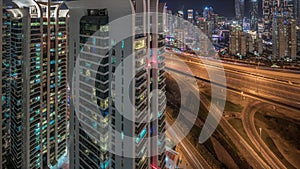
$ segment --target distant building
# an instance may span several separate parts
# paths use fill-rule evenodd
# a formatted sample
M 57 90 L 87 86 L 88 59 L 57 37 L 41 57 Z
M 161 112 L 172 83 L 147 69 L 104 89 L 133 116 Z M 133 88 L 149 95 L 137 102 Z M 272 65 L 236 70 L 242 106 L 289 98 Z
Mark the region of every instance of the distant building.
M 214 13 L 214 11 L 212 7 L 205 7 L 203 11 L 203 18 L 205 18 L 205 20 L 210 20 L 212 17 Z
M 200 16 L 201 17 L 199 12 L 197 11 L 195 11 L 195 15 L 194 20 L 195 20 L 195 24 L 198 25 L 199 21 Z
M 244 17 L 245 9 L 245 0 L 235 0 L 235 9 L 236 19 L 237 19 L 241 22 Z
M 247 53 L 254 53 L 255 49 L 254 43 L 255 45 L 255 40 L 252 36 L 252 35 L 248 33 L 247 35 L 246 33 L 246 37 L 247 49 Z
M 253 30 L 257 30 L 258 28 L 258 0 L 252 0 L 250 1 L 251 3 L 250 12 L 251 28 Z
M 170 36 L 174 36 L 174 17 L 171 10 L 168 10 L 167 13 L 167 26 L 166 24 L 167 31 L 167 35 Z
M 195 22 L 194 21 L 194 10 L 193 9 L 189 9 L 187 10 L 188 16 L 188 21 L 191 23 Z
M 246 34 L 247 33 L 243 32 L 242 27 L 237 25 L 233 25 L 235 26 L 232 26 L 230 33 L 229 53 L 233 55 L 237 55 L 246 56 L 247 52 Z
M 205 20 L 205 18 L 200 18 L 199 21 L 199 25 L 198 25 L 201 31 L 209 37 L 211 37 L 214 29 L 214 22 L 209 20 Z
M 285 57 L 288 57 L 294 59 L 296 58 L 297 47 L 296 20 L 294 19 L 285 19 L 282 17 L 277 17 L 273 19 L 272 43 L 273 53 L 273 57 L 276 59 L 281 59 Z
M 297 25 L 300 25 L 300 1 L 299 0 L 295 0 L 295 4 L 296 10 L 295 8 L 296 15 Z
M 300 27 L 298 26 L 296 26 L 297 36 L 297 55 L 300 51 Z
M 174 44 L 177 48 L 185 50 L 185 33 L 184 29 L 175 29 L 174 32 L 175 42 Z
M 273 5 L 274 7 L 273 1 L 275 0 L 263 0 L 262 5 L 263 16 L 264 26 L 264 30 L 265 32 L 269 32 L 271 31 L 272 23 L 274 9 Z
M 261 56 L 263 53 L 263 42 L 261 38 L 257 38 L 255 43 L 255 47 L 257 54 Z

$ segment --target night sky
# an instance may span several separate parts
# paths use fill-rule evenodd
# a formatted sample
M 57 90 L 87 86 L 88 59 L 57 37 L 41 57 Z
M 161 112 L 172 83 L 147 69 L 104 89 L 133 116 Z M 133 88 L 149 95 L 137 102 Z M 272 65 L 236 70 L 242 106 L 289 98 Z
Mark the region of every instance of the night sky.
M 234 0 L 161 0 L 161 2 L 167 2 L 167 4 L 168 8 L 172 10 L 173 12 L 177 11 L 182 8 L 183 4 L 184 6 L 184 10 L 185 14 L 187 9 L 192 9 L 197 10 L 202 13 L 203 10 L 205 6 L 212 6 L 214 9 L 215 13 L 216 13 L 222 16 L 230 17 L 234 17 L 235 15 Z M 245 15 L 248 15 L 246 11 Z M 248 6 L 247 3 L 246 6 Z

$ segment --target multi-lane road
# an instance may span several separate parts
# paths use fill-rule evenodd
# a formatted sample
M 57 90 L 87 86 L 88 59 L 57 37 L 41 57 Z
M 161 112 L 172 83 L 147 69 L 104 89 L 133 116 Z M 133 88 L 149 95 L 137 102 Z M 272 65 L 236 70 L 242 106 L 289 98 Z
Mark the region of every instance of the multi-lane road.
M 247 142 L 228 122 L 225 118 L 221 118 L 219 125 L 222 127 L 226 134 L 234 144 L 239 151 L 240 152 L 244 152 L 243 155 L 251 166 L 257 169 L 265 169 L 270 168 L 268 164 L 265 163 L 265 162 L 259 155 Z M 211 115 L 221 114 L 222 116 L 222 113 L 218 107 L 208 99 L 204 95 L 200 94 L 201 101 L 205 107 L 205 109 L 210 110 Z M 170 72 L 172 76 L 176 76 L 180 81 L 191 82 L 190 78 L 188 78 L 185 76 L 178 73 L 172 72 L 173 73 Z M 199 93 L 199 88 L 194 85 L 189 85 L 189 83 L 185 83 L 189 90 L 196 94 L 197 93 Z M 203 127 L 203 123 L 199 118 L 194 121 L 190 121 L 195 123 L 198 127 Z
M 208 169 L 212 168 L 199 153 L 189 140 L 186 138 L 185 138 L 181 140 L 180 141 L 177 145 L 180 149 L 183 154 L 182 154 L 189 164 L 191 166 L 188 168 L 197 169 Z M 170 132 L 166 134 L 173 140 L 178 140 L 179 138 L 178 133 L 179 135 L 180 129 L 177 127 L 179 126 L 174 126 L 167 131 Z M 173 121 L 172 120 L 170 116 L 169 116 L 166 117 L 167 121 Z M 170 126 L 169 125 L 168 122 L 166 127 Z
M 269 148 L 261 138 L 259 134 L 256 129 L 254 121 L 254 116 L 257 111 L 261 109 L 265 106 L 265 103 L 259 102 L 253 102 L 251 103 L 245 107 L 242 113 L 242 120 L 244 128 L 251 141 L 269 163 L 272 167 L 273 168 L 278 168 L 283 169 L 287 168 L 285 166 L 276 156 Z
M 177 55 L 168 52 L 166 55 L 167 60 L 166 63 L 167 69 L 186 75 L 193 76 L 197 78 L 239 93 L 240 92 L 244 95 L 263 102 L 289 109 L 298 110 L 300 109 L 300 76 L 295 72 L 279 72 L 262 69 L 247 67 L 239 65 L 230 64 L 217 62 L 213 60 L 196 58 L 187 56 Z M 256 111 L 250 106 L 243 111 L 243 124 L 248 135 L 255 148 L 260 150 L 261 154 L 272 168 L 285 168 L 281 161 L 279 160 L 260 138 L 255 128 L 253 119 Z M 250 146 L 238 146 L 251 152 L 252 158 L 260 164 L 257 168 L 266 168 L 267 166 L 264 162 Z M 226 84 L 222 84 L 218 83 L 218 80 L 215 81 L 211 79 L 219 79 L 224 78 L 224 71 L 226 78 Z M 224 126 L 229 125 L 222 119 L 220 123 Z M 227 134 L 234 136 L 236 134 L 231 131 Z M 177 58 L 184 60 L 184 64 Z M 191 70 L 193 74 L 187 73 Z M 241 143 L 245 140 L 240 140 Z M 210 77 L 214 76 L 214 78 Z M 236 144 L 238 144 L 236 140 Z
M 167 136 L 172 140 L 177 143 L 179 143 L 177 145 L 180 149 L 183 154 L 182 154 L 190 165 L 189 166 L 188 168 L 197 169 L 207 169 L 212 168 L 202 156 L 195 147 L 188 139 L 189 138 L 185 138 L 189 132 L 189 131 L 193 125 L 193 123 L 197 121 L 196 116 L 197 118 L 198 112 L 191 112 L 190 110 L 186 109 L 181 109 L 181 114 L 184 114 L 185 118 L 184 120 L 173 119 L 169 113 L 166 113 L 166 118 L 167 126 L 166 124 L 167 132 Z M 180 92 L 185 92 L 187 95 L 183 94 L 181 95 L 188 96 L 188 92 L 189 93 L 193 93 L 194 95 L 198 95 L 198 90 L 193 90 L 195 85 L 197 84 L 190 83 L 186 83 L 180 79 L 180 75 L 175 79 L 179 80 L 178 82 L 180 83 L 185 90 Z M 182 103 L 183 102 L 189 102 L 189 98 L 183 97 Z M 168 124 L 173 123 L 171 126 Z M 199 107 L 200 103 L 198 103 L 198 107 Z M 199 109 L 197 108 L 196 108 L 197 111 Z M 190 79 L 185 79 L 188 80 Z
M 218 83 L 218 81 L 213 81 L 213 79 L 220 79 L 224 78 L 224 71 L 226 75 L 226 84 L 217 84 L 225 88 L 234 90 L 239 91 L 265 101 L 269 103 L 296 110 L 300 110 L 300 75 L 296 73 L 291 73 L 271 71 L 262 69 L 256 69 L 242 66 L 238 65 L 229 64 L 211 60 L 205 59 L 201 59 L 193 57 L 176 55 L 171 53 L 166 53 L 166 64 L 168 69 L 178 70 L 183 73 L 187 73 L 189 68 L 193 72 L 193 76 L 208 81 L 212 83 Z M 184 60 L 187 66 L 183 65 L 181 61 L 178 61 L 178 58 Z M 215 78 L 211 78 L 212 75 Z

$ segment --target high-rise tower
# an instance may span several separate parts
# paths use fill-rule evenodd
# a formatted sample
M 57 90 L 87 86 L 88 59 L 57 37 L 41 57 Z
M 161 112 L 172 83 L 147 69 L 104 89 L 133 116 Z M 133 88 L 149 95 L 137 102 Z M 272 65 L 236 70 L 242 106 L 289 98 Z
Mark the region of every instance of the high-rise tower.
M 273 41 L 272 49 L 273 47 L 273 57 L 276 59 L 281 59 L 285 57 L 290 57 L 288 58 L 295 59 L 296 57 L 297 46 L 296 33 L 296 20 L 294 19 L 285 19 L 284 17 L 280 16 L 276 16 L 273 20 L 272 43 Z
M 10 18 L 9 14 L 6 10 L 2 8 L 2 0 L 0 2 L 1 3 L 0 10 L 0 21 L 1 25 L 0 34 L 2 38 L 0 42 L 0 60 L 2 64 L 1 63 L 0 71 L 1 73 L 0 78 L 1 76 L 0 93 L 1 97 L 0 104 L 1 105 L 0 116 L 1 123 L 0 130 L 0 137 L 1 135 L 0 146 L 1 150 L 0 151 L 0 164 L 1 162 L 0 168 L 6 168 L 8 151 L 9 147 L 8 148 L 9 138 L 8 132 L 9 130 L 9 120 L 10 112 L 9 114 L 10 102 L 9 94 L 10 88 L 10 83 L 9 85 L 10 77 L 10 67 L 9 69 L 10 61 L 10 45 L 9 47 L 10 41 Z
M 257 26 L 258 22 L 257 24 L 258 20 L 258 0 L 251 0 L 251 8 L 250 13 L 251 25 L 251 29 L 253 30 L 257 30 L 258 24 Z
M 50 2 L 29 0 L 25 2 L 15 1 L 19 8 L 11 9 L 7 9 L 10 15 L 10 31 L 11 35 L 10 42 L 10 95 L 10 135 L 11 139 L 10 150 L 10 161 L 13 167 L 18 169 L 45 168 L 53 168 L 57 167 L 58 162 L 66 152 L 66 132 L 67 124 L 66 120 L 67 108 L 66 96 L 67 84 L 67 56 L 68 52 L 67 45 L 67 16 L 68 10 L 61 10 L 62 2 Z
M 165 168 L 164 145 L 164 106 L 166 102 L 164 94 L 164 30 L 163 23 L 165 15 L 159 15 L 150 12 L 165 11 L 165 5 L 159 5 L 157 0 L 134 0 L 114 0 L 108 1 L 88 0 L 66 2 L 70 10 L 70 43 L 69 72 L 70 86 L 73 91 L 70 110 L 71 114 L 70 123 L 71 142 L 70 163 L 70 168 L 74 169 L 81 168 L 103 169 L 110 168 L 124 169 L 147 168 L 152 167 Z M 150 139 L 152 135 L 156 139 Z
M 245 7 L 245 0 L 235 0 L 235 10 L 236 18 L 240 21 L 242 21 L 244 17 Z

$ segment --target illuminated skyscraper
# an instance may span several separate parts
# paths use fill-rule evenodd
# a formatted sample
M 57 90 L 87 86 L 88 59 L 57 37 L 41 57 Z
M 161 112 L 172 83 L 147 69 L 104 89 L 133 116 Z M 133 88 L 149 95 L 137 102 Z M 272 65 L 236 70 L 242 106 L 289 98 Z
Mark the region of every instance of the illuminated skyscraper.
M 250 13 L 251 25 L 251 29 L 253 30 L 257 30 L 258 25 L 257 21 L 258 23 L 258 0 L 251 0 L 251 8 Z
M 214 12 L 213 8 L 211 7 L 205 7 L 203 11 L 203 16 L 205 20 L 209 20 L 212 19 Z
M 167 13 L 167 23 L 168 21 L 167 26 L 168 31 L 167 34 L 169 36 L 174 36 L 174 20 L 175 20 L 171 10 L 168 10 Z
M 295 4 L 296 10 L 295 8 L 296 16 L 297 24 L 300 25 L 300 0 L 295 0 Z
M 10 88 L 10 83 L 9 85 L 10 79 L 10 25 L 10 17 L 8 12 L 4 9 L 2 9 L 2 1 L 0 1 L 1 5 L 0 10 L 0 23 L 2 23 L 0 31 L 0 36 L 1 34 L 2 39 L 0 42 L 0 60 L 2 64 L 1 68 L 0 66 L 1 78 L 0 90 L 1 98 L 0 103 L 1 107 L 0 118 L 1 119 L 0 134 L 1 138 L 0 143 L 0 149 L 1 147 L 0 154 L 0 168 L 6 168 L 8 151 L 9 149 L 8 145 L 9 143 L 9 120 L 10 112 L 9 114 L 10 100 L 9 94 Z
M 10 150 L 9 159 L 13 168 L 22 169 L 31 169 L 56 168 L 58 163 L 66 152 L 66 130 L 67 124 L 66 120 L 67 108 L 66 98 L 67 82 L 67 44 L 67 10 L 60 9 L 62 3 L 58 2 L 52 2 L 50 3 L 30 0 L 25 3 L 18 1 L 15 2 L 19 8 L 11 9 L 6 9 L 10 17 L 9 23 L 10 41 L 6 41 L 10 47 L 9 61 L 10 65 L 9 74 L 9 96 L 10 102 L 9 106 L 10 110 Z
M 73 90 L 78 84 L 80 89 L 73 92 L 71 103 L 70 134 L 71 146 L 70 159 L 70 168 L 75 169 L 84 168 L 99 169 L 97 168 L 128 169 L 160 168 L 165 169 L 165 142 L 164 107 L 166 103 L 164 75 L 164 30 L 163 23 L 165 14 L 157 16 L 148 12 L 165 12 L 165 4 L 158 4 L 157 0 L 146 1 L 142 0 L 129 1 L 119 0 L 102 1 L 82 0 L 67 3 L 70 10 L 70 53 L 69 66 L 70 78 L 70 86 Z M 78 77 L 78 83 L 72 83 L 73 76 Z M 119 38 L 121 32 L 127 32 L 126 37 Z M 133 17 L 125 16 L 145 12 L 143 16 L 138 14 Z M 157 139 L 148 139 L 157 135 Z M 125 23 L 115 27 L 117 23 Z M 149 33 L 150 30 L 159 32 Z M 79 71 L 73 75 L 74 70 Z M 130 98 L 126 97 L 129 92 Z M 133 106 L 127 104 L 132 102 Z M 124 17 L 128 19 L 124 22 Z M 150 19 L 152 23 L 150 28 Z M 114 22 L 117 18 L 118 22 Z
M 272 43 L 273 42 L 272 46 L 273 50 L 273 57 L 276 59 L 281 59 L 285 57 L 288 57 L 294 59 L 296 58 L 297 47 L 296 32 L 296 20 L 294 19 L 286 19 L 280 16 L 276 16 L 273 20 Z
M 192 23 L 194 22 L 194 10 L 193 9 L 189 9 L 187 10 L 188 16 L 188 21 Z
M 238 25 L 237 26 L 233 25 L 230 32 L 230 43 L 229 50 L 230 54 L 237 55 L 239 55 L 246 56 L 247 48 L 246 38 L 246 34 L 247 33 L 243 32 L 242 27 Z
M 299 8 L 299 0 L 263 0 L 263 7 L 262 5 L 263 11 L 263 18 L 264 22 L 265 32 L 269 32 L 271 31 L 273 19 L 278 16 L 278 17 L 282 17 L 285 19 L 295 19 L 299 21 L 299 13 L 300 15 Z
M 245 0 L 235 0 L 235 10 L 236 18 L 240 21 L 242 21 L 243 17 L 244 19 L 245 4 Z
M 269 32 L 271 29 L 273 16 L 272 11 L 273 13 L 273 0 L 263 0 L 262 6 L 263 14 L 264 30 L 264 31 Z

